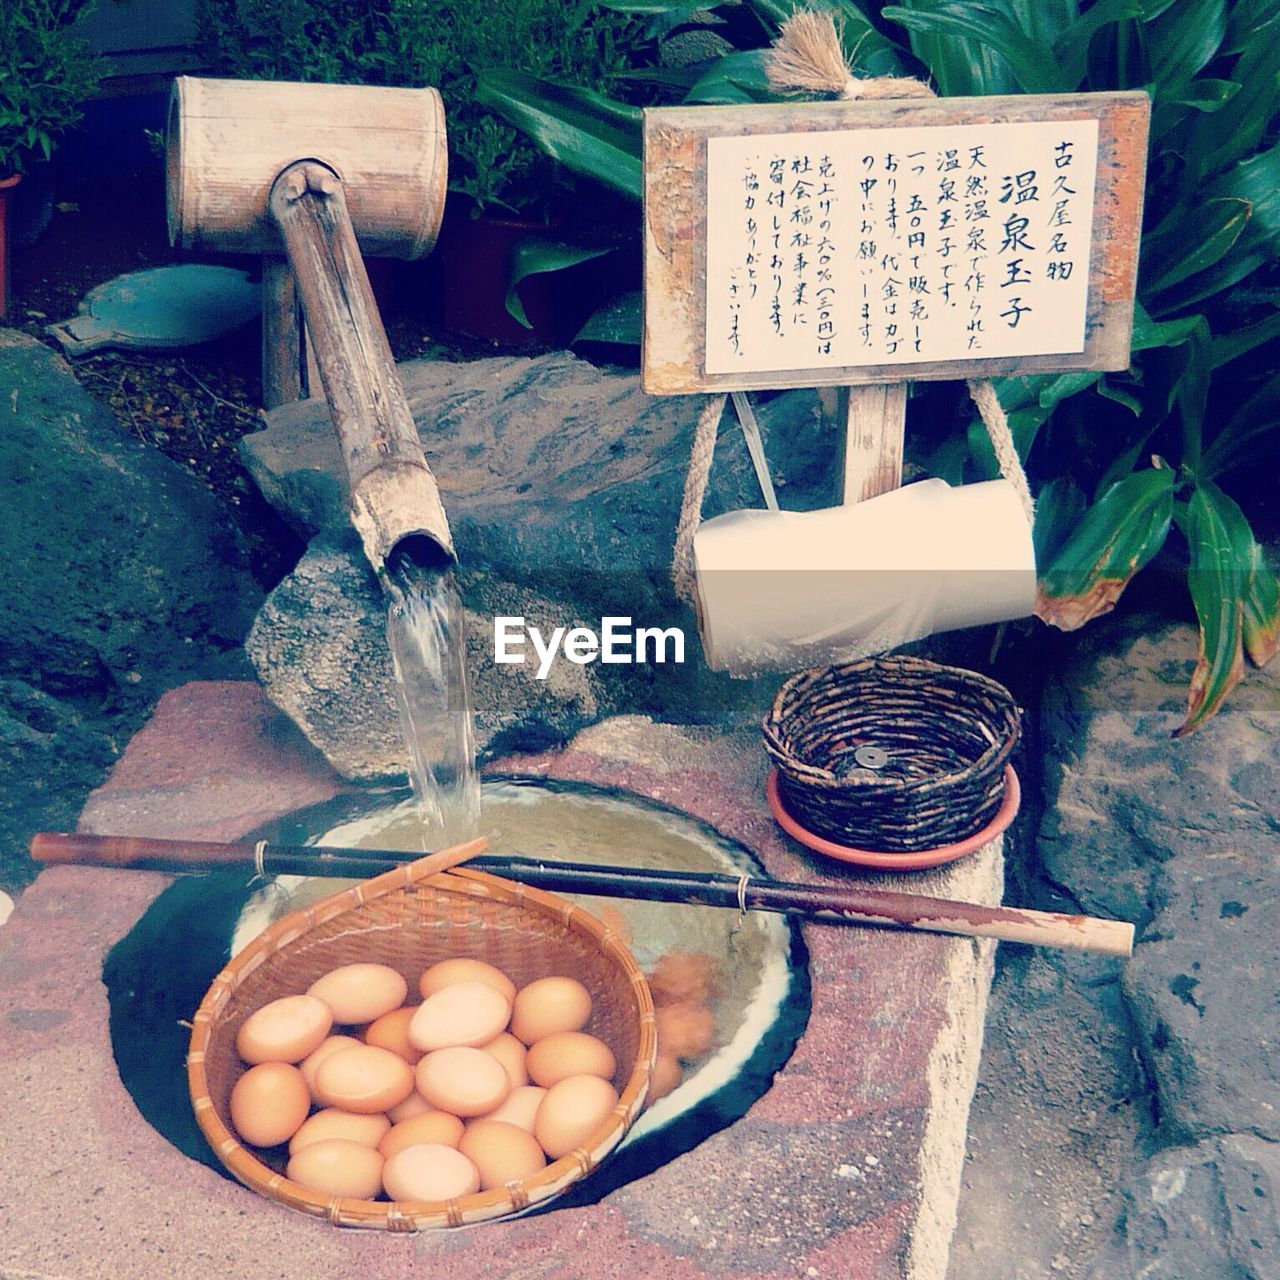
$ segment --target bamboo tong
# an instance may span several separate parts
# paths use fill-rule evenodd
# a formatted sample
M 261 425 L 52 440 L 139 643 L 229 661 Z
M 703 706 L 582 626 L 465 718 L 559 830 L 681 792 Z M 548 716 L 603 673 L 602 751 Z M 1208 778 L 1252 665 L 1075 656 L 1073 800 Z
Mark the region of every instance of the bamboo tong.
M 457 859 L 434 853 L 444 866 L 466 861 L 472 867 L 551 891 L 774 912 L 824 923 L 864 925 L 998 940 L 1124 957 L 1132 955 L 1134 926 L 1126 922 L 1003 906 L 995 907 L 852 885 L 816 885 L 774 880 L 768 877 L 547 861 L 506 855 L 483 855 L 483 840 L 459 846 Z M 38 833 L 31 841 L 31 855 L 38 862 L 189 873 L 238 868 L 266 875 L 288 874 L 367 878 L 406 863 L 410 857 L 397 851 L 243 842 L 229 843 L 81 834 Z

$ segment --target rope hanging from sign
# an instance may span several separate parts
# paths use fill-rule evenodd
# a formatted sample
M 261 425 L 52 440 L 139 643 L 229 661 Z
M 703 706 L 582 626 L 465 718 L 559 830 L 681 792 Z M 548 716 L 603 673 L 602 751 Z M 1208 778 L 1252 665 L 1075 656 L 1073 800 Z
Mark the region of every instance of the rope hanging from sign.
M 935 97 L 931 86 L 909 77 L 856 77 L 845 57 L 833 13 L 799 10 L 784 23 L 766 66 L 767 79 L 776 90 L 789 93 L 832 94 L 845 100 Z M 694 536 L 699 524 L 714 453 L 717 431 L 728 398 L 724 393 L 709 396 L 698 419 L 683 494 L 673 556 L 672 579 L 678 597 L 697 610 L 698 606 L 693 554 Z M 989 437 L 1001 474 L 1016 491 L 1030 526 L 1034 521 L 1034 501 L 1006 416 L 990 379 L 969 379 L 966 385 Z

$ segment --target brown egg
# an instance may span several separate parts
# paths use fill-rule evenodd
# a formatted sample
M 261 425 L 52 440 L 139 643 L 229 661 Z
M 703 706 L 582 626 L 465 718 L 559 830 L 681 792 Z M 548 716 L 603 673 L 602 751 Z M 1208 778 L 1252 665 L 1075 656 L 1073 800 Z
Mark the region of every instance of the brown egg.
M 338 1138 L 332 1138 L 310 1144 L 291 1157 L 285 1170 L 288 1179 L 321 1194 L 343 1198 L 372 1199 L 381 1191 L 384 1159 L 376 1149 L 359 1142 Z
M 583 1074 L 595 1075 L 608 1080 L 612 1078 L 616 1070 L 615 1056 L 604 1042 L 579 1030 L 552 1033 L 534 1043 L 528 1050 L 526 1063 L 529 1077 L 535 1084 L 548 1088 L 568 1076 Z
M 414 1086 L 413 1070 L 402 1058 L 381 1047 L 360 1044 L 331 1054 L 321 1063 L 315 1077 L 316 1097 L 324 1104 L 360 1114 L 384 1112 L 402 1102 L 411 1094 Z
M 353 963 L 336 968 L 320 978 L 308 988 L 308 993 L 325 1001 L 332 1009 L 335 1022 L 352 1025 L 369 1023 L 403 1004 L 407 991 L 407 982 L 399 972 L 386 965 L 370 963 Z
M 595 909 L 595 913 L 600 921 L 626 946 L 631 946 L 633 934 L 631 923 L 627 916 L 617 907 L 611 904 L 607 904 Z
M 718 991 L 721 981 L 720 967 L 715 957 L 705 953 L 692 953 L 679 950 L 673 950 L 661 955 L 648 979 L 655 1005 L 686 1003 L 707 1004 Z
M 299 1065 L 313 1098 L 315 1095 L 315 1077 L 320 1065 L 330 1056 L 341 1049 L 359 1047 L 362 1042 L 354 1037 L 342 1035 L 328 1037 L 307 1057 Z
M 336 1108 L 326 1108 L 309 1117 L 291 1138 L 289 1148 L 291 1156 L 314 1142 L 335 1139 L 354 1141 L 375 1149 L 392 1125 L 385 1114 L 356 1114 Z
M 405 1059 L 411 1066 L 416 1065 L 424 1052 L 411 1044 L 408 1038 L 408 1027 L 418 1006 L 406 1006 L 387 1013 L 376 1019 L 366 1028 L 363 1037 L 365 1043 L 386 1049 Z
M 404 1149 L 386 1161 L 382 1176 L 383 1185 L 389 1197 L 396 1201 L 440 1201 L 470 1194 L 479 1189 L 479 1174 L 474 1164 L 454 1148 L 438 1144 L 417 1144 Z
M 434 1107 L 465 1118 L 483 1115 L 497 1108 L 510 1093 L 511 1086 L 507 1071 L 497 1059 L 477 1047 L 450 1047 L 428 1053 L 415 1068 L 418 1092 Z
M 408 1028 L 409 1042 L 424 1052 L 455 1046 L 480 1047 L 492 1040 L 504 1030 L 511 1015 L 511 1003 L 489 983 L 468 980 L 451 984 L 425 998 L 414 1014 Z
M 406 1147 L 423 1143 L 457 1147 L 464 1131 L 463 1121 L 456 1116 L 440 1110 L 428 1110 L 398 1123 L 388 1131 L 377 1146 L 387 1160 Z
M 480 981 L 489 983 L 510 1002 L 515 999 L 516 987 L 509 977 L 499 969 L 481 960 L 463 957 L 457 957 L 438 962 L 427 969 L 420 977 L 419 988 L 424 999 L 445 987 L 461 981 Z
M 527 1046 L 555 1032 L 581 1030 L 587 1023 L 591 1010 L 591 996 L 583 985 L 572 977 L 554 976 L 535 980 L 520 990 L 514 1000 L 510 1031 Z
M 679 1003 L 664 1006 L 656 1010 L 656 1027 L 659 1052 L 664 1052 L 684 1060 L 694 1059 L 706 1052 L 714 1039 L 715 1025 L 713 1012 L 704 1006 L 688 1003 Z
M 467 1127 L 457 1149 L 474 1163 L 479 1173 L 481 1190 L 488 1190 L 532 1176 L 547 1165 L 545 1154 L 533 1135 L 526 1130 L 513 1124 L 488 1118 L 473 1120 Z
M 242 1059 L 251 1064 L 270 1062 L 298 1063 L 315 1051 L 328 1035 L 333 1021 L 331 1009 L 324 1002 L 310 995 L 296 995 L 276 999 L 256 1010 L 241 1025 L 236 1036 L 236 1048 Z
M 387 1113 L 388 1117 L 394 1125 L 414 1116 L 433 1110 L 423 1097 L 415 1090 L 401 1103 L 389 1109 Z
M 481 1046 L 482 1050 L 498 1059 L 507 1070 L 513 1090 L 528 1085 L 528 1077 L 526 1066 L 527 1051 L 525 1045 L 508 1032 L 503 1032 L 490 1042 Z
M 651 1073 L 650 1086 L 645 1105 L 651 1105 L 674 1090 L 682 1082 L 683 1070 L 679 1061 L 674 1055 L 660 1052 L 657 1056 Z
M 307 1117 L 311 1100 L 302 1073 L 296 1066 L 282 1063 L 264 1063 L 249 1068 L 233 1087 L 230 1098 L 230 1116 L 233 1127 L 243 1141 L 257 1146 L 270 1147 L 286 1141 L 295 1134 Z
M 607 1118 L 618 1101 L 618 1094 L 610 1083 L 592 1075 L 570 1076 L 549 1088 L 539 1107 L 535 1122 L 534 1135 L 550 1159 L 558 1159 L 584 1144 L 590 1136 Z
M 487 1114 L 484 1118 L 512 1123 L 532 1134 L 538 1108 L 547 1090 L 538 1086 L 527 1085 L 513 1089 L 505 1101 L 495 1110 Z

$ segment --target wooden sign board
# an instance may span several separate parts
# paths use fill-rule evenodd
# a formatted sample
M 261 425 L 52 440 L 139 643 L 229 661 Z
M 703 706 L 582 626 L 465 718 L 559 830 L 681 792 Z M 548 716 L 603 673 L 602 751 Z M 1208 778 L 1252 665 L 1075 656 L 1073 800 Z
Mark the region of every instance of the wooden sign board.
M 1145 92 L 650 109 L 645 112 L 645 302 L 643 386 L 655 394 L 981 377 L 1063 370 L 1116 370 L 1128 367 L 1150 104 Z

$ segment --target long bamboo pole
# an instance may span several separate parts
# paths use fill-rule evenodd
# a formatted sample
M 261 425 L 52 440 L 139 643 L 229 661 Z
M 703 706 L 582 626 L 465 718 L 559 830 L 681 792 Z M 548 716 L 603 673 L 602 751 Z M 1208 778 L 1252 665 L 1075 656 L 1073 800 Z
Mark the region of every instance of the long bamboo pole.
M 1134 927 L 1125 922 L 1002 906 L 995 907 L 852 885 L 812 885 L 743 875 L 546 861 L 512 856 L 490 855 L 470 859 L 469 866 L 551 891 L 774 912 L 827 923 L 855 924 L 993 939 L 1124 957 L 1132 955 Z M 187 873 L 233 868 L 254 869 L 265 875 L 292 874 L 368 878 L 412 859 L 413 855 L 396 851 L 283 845 L 169 840 L 126 836 L 38 833 L 31 842 L 31 854 L 36 861 Z

